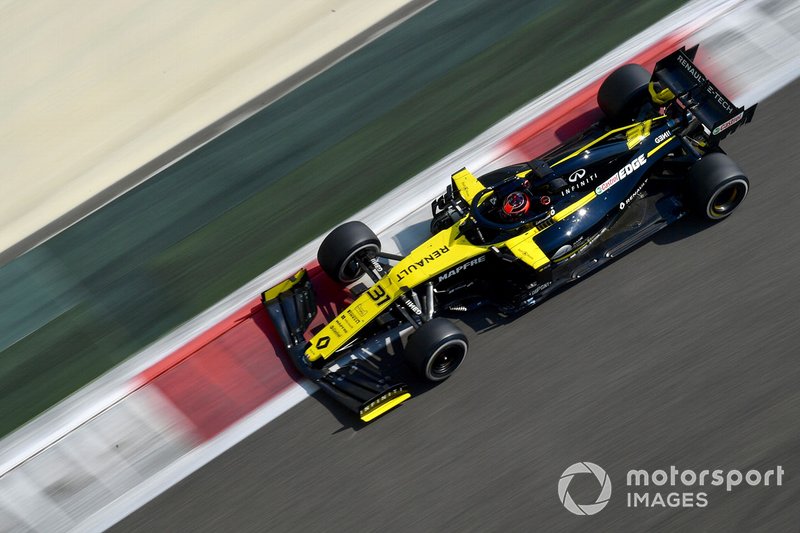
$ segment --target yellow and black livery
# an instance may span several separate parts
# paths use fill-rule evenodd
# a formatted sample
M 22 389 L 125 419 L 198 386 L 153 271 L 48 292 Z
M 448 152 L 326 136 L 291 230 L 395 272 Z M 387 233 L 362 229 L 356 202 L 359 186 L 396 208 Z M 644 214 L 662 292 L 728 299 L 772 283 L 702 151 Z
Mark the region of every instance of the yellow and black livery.
M 304 270 L 262 294 L 263 301 L 295 365 L 366 423 L 406 401 L 419 381 L 438 382 L 451 375 L 464 359 L 468 349 L 468 338 L 445 317 L 491 305 L 508 316 L 529 309 L 550 295 L 607 263 L 691 211 L 712 220 L 727 218 L 746 196 L 750 183 L 739 168 L 719 147 L 719 141 L 753 118 L 754 108 L 736 107 L 693 63 L 697 48 L 678 50 L 659 61 L 651 74 L 638 65 L 626 65 L 610 74 L 601 86 L 597 100 L 605 118 L 537 159 L 501 168 L 478 177 L 464 168 L 454 173 L 446 191 L 432 202 L 430 236 L 404 256 L 382 252 L 378 237 L 361 222 L 351 221 L 333 230 L 323 242 L 317 256 L 322 269 L 335 280 L 350 285 L 355 298 L 347 308 L 313 335 L 305 332 L 316 313 L 313 288 Z

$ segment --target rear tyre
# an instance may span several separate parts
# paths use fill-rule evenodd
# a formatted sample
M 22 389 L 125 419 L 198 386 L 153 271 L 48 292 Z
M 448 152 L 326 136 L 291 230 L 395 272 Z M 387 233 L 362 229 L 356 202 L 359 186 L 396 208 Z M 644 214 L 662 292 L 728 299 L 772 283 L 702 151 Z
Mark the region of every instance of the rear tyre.
M 439 382 L 447 378 L 461 365 L 468 351 L 468 340 L 461 330 L 448 320 L 444 318 L 435 318 L 425 323 L 410 336 L 405 351 L 406 361 L 421 377 L 431 382 Z
M 730 216 L 735 208 L 745 199 L 749 190 L 749 181 L 737 164 L 728 155 L 721 153 L 712 153 L 706 155 L 691 167 L 688 177 L 688 189 L 687 194 L 690 206 L 698 214 L 709 220 L 718 221 Z
M 644 68 L 637 64 L 629 64 L 621 67 L 610 74 L 602 83 L 597 96 L 598 105 L 609 120 L 618 123 L 629 122 L 635 119 L 641 105 L 648 99 L 648 85 L 650 81 L 650 73 Z
M 325 238 L 318 249 L 317 258 L 322 269 L 331 278 L 341 283 L 348 284 L 358 280 L 364 273 L 357 259 L 380 253 L 381 245 L 379 239 L 371 229 L 360 221 L 350 221 L 339 226 L 329 233 Z

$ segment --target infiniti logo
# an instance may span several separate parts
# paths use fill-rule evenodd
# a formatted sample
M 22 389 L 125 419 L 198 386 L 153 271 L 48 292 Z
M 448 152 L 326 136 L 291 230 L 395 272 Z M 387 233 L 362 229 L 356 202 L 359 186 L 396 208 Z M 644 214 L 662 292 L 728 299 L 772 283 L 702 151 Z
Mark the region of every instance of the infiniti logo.
M 586 169 L 578 169 L 569 176 L 568 179 L 569 182 L 573 183 L 584 177 L 586 173 Z

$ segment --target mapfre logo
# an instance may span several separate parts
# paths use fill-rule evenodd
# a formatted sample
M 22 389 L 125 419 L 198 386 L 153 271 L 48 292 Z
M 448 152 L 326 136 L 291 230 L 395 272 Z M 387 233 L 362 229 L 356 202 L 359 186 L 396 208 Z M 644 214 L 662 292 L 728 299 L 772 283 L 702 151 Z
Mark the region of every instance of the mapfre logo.
M 558 494 L 561 502 L 567 510 L 576 515 L 593 515 L 598 513 L 607 505 L 610 498 L 612 489 L 610 479 L 604 469 L 594 463 L 588 462 L 580 462 L 569 466 L 562 474 L 558 484 Z M 577 504 L 572 498 L 568 490 L 573 477 L 582 474 L 590 474 L 594 475 L 600 486 L 600 492 L 594 503 L 584 504 Z

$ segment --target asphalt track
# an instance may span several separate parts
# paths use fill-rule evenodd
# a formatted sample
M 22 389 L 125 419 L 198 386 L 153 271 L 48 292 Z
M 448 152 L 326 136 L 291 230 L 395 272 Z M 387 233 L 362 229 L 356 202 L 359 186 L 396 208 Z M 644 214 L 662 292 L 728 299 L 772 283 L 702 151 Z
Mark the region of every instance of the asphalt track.
M 470 335 L 473 349 L 467 362 L 451 379 L 369 426 L 352 427 L 352 416 L 322 397 L 305 401 L 117 525 L 119 531 L 467 531 L 796 530 L 800 520 L 800 449 L 796 424 L 800 418 L 798 301 L 800 193 L 796 125 L 800 80 L 760 104 L 755 121 L 726 142 L 725 147 L 751 177 L 752 190 L 747 200 L 732 218 L 713 226 L 689 218 L 663 231 L 645 245 L 513 322 Z M 695 469 L 769 469 L 781 464 L 786 472 L 783 487 L 740 487 L 727 494 L 723 487 L 707 487 L 709 507 L 689 509 L 629 509 L 625 502 L 625 472 L 635 468 L 667 468 L 671 465 Z M 606 469 L 615 487 L 608 507 L 593 517 L 572 516 L 560 504 L 556 489 L 562 470 L 578 461 L 593 461 Z M 598 489 L 577 479 L 570 490 L 576 500 L 592 500 Z

